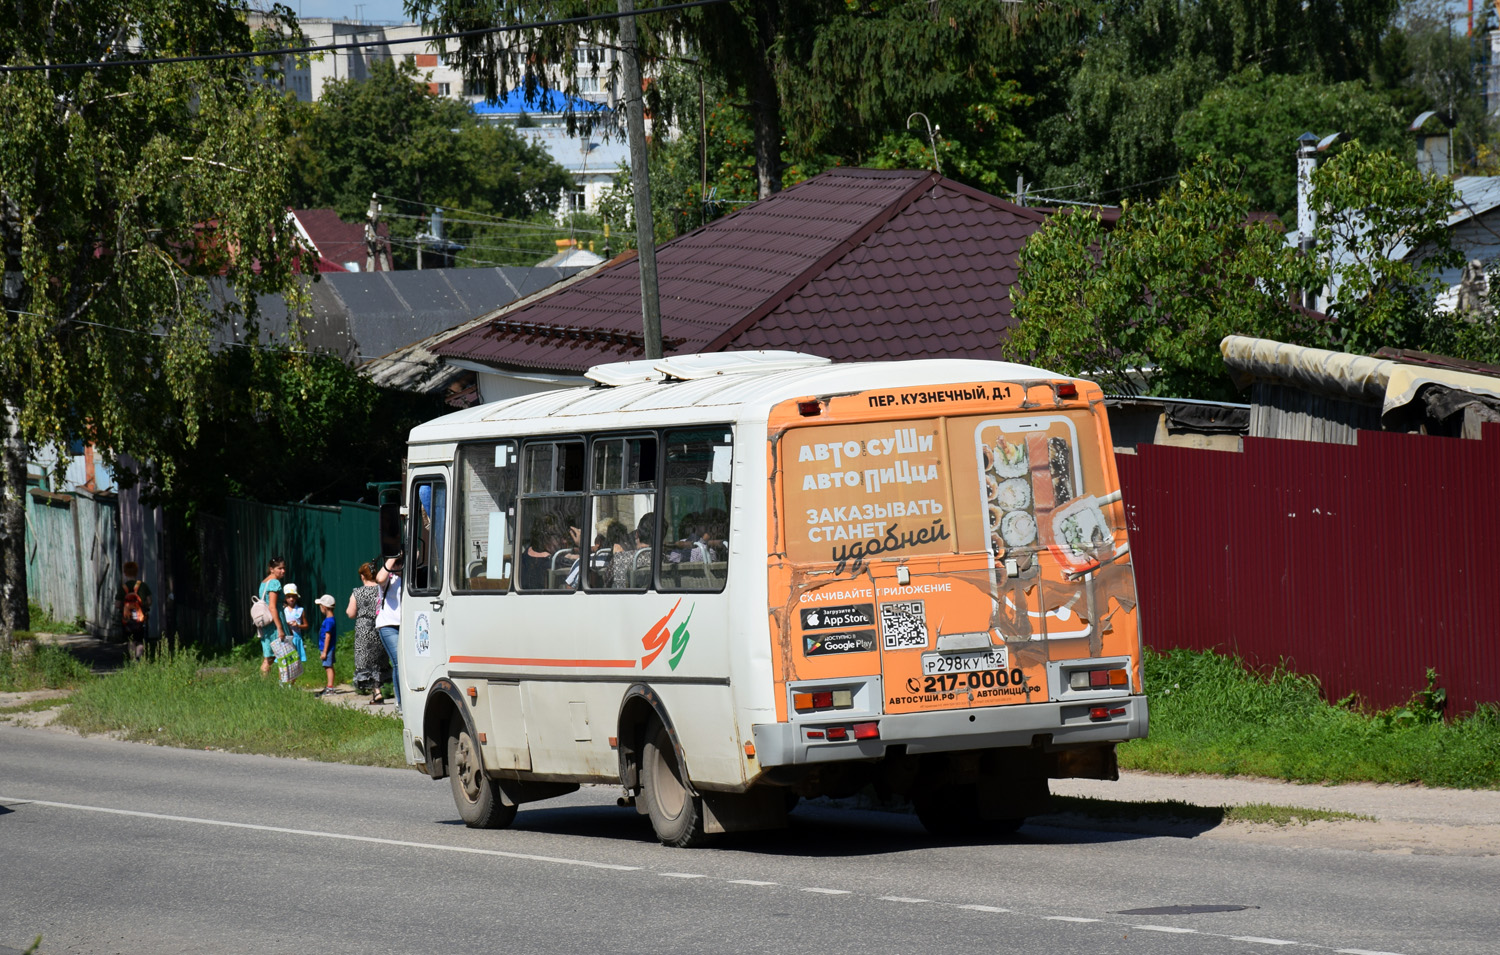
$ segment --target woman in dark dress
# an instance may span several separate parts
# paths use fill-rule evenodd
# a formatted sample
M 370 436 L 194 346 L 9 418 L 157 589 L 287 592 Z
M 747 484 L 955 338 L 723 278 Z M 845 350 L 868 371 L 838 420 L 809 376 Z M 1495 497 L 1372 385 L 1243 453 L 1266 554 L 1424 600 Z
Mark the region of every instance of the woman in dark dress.
M 353 590 L 346 611 L 347 616 L 355 620 L 355 669 L 353 680 L 357 692 L 380 692 L 381 668 L 386 659 L 385 649 L 378 635 L 375 624 L 380 598 L 380 591 L 373 578 L 374 571 L 370 563 L 359 566 L 360 585 Z
M 544 590 L 549 588 L 549 572 L 553 555 L 558 546 L 556 516 L 548 511 L 536 515 L 532 525 L 527 547 L 521 554 L 519 581 L 522 590 Z

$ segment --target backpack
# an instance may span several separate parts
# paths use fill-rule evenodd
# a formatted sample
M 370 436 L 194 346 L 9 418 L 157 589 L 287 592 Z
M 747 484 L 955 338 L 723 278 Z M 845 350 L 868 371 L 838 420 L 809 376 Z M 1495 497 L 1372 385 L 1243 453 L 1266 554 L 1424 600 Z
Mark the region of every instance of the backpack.
M 258 628 L 263 628 L 273 625 L 274 617 L 266 601 L 257 594 L 252 600 L 250 611 L 251 623 Z
M 123 626 L 126 631 L 138 631 L 144 629 L 146 617 L 144 606 L 139 595 L 141 580 L 135 580 L 133 588 L 126 590 L 123 598 L 122 617 Z

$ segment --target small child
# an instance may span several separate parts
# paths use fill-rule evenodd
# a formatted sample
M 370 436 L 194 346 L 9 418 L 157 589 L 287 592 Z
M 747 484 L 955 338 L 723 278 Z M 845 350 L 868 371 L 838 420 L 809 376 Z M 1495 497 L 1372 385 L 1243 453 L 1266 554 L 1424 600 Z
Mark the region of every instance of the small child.
M 285 603 L 283 615 L 289 639 L 297 651 L 301 662 L 307 661 L 303 637 L 308 627 L 303 608 L 300 604 L 299 592 L 296 583 L 286 583 L 283 588 Z
M 329 594 L 324 594 L 317 599 L 316 603 L 321 608 L 323 615 L 320 631 L 319 644 L 320 658 L 326 673 L 326 687 L 319 691 L 318 695 L 331 694 L 336 693 L 334 672 L 336 639 L 334 614 L 335 598 Z

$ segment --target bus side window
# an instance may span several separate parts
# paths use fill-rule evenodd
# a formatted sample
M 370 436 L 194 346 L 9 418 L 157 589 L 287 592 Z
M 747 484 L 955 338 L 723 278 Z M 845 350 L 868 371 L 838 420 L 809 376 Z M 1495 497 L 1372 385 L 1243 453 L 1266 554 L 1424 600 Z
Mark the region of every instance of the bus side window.
M 662 531 L 661 588 L 722 592 L 727 576 L 731 482 L 732 436 L 726 427 L 666 431 L 664 438 L 664 509 Z
M 519 532 L 517 547 L 519 551 L 517 581 L 522 591 L 569 591 L 578 589 L 582 571 L 579 546 L 581 540 L 586 495 L 584 444 L 580 439 L 553 441 L 532 441 L 523 446 L 523 480 L 518 508 Z
M 590 511 L 587 526 L 587 570 L 582 576 L 589 590 L 642 590 L 651 587 L 656 538 L 657 439 L 653 436 L 609 436 L 593 440 Z
M 467 445 L 460 447 L 457 488 L 460 521 L 456 533 L 460 536 L 453 549 L 455 590 L 505 592 L 510 588 L 513 575 L 516 533 L 516 496 L 520 464 L 516 442 L 507 440 L 494 443 Z

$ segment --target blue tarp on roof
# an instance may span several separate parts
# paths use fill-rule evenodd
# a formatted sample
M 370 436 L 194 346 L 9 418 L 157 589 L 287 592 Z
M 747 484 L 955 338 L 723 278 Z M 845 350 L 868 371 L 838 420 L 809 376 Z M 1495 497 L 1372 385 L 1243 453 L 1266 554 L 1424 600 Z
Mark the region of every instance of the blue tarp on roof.
M 608 106 L 564 94 L 554 90 L 540 90 L 529 104 L 524 90 L 513 90 L 503 99 L 495 103 L 480 101 L 472 104 L 471 109 L 477 115 L 515 115 L 523 113 L 538 114 L 552 114 L 563 113 L 570 108 L 576 112 L 608 112 Z

